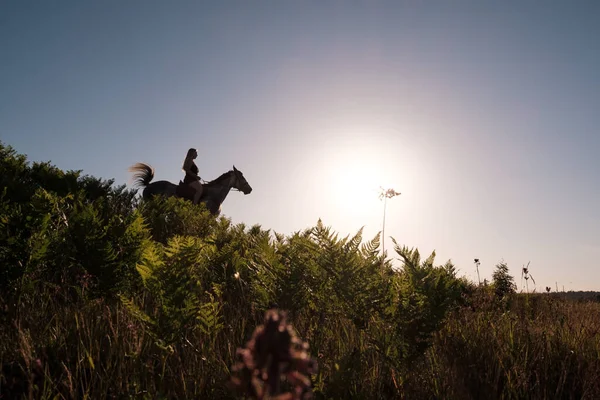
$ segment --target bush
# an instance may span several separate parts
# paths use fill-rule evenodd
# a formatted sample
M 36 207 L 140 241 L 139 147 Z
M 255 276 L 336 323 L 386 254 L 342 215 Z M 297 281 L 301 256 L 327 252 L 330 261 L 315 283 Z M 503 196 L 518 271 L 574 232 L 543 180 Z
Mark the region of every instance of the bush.
M 516 285 L 514 282 L 514 278 L 509 274 L 508 267 L 506 263 L 500 263 L 496 265 L 496 268 L 493 274 L 493 278 L 492 285 L 498 298 L 503 298 L 508 295 L 514 293 L 516 290 Z

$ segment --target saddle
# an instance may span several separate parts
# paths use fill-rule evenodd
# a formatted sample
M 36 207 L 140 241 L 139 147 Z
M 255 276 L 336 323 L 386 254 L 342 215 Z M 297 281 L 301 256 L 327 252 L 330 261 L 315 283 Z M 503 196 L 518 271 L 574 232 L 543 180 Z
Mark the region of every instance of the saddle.
M 195 191 L 188 183 L 184 183 L 184 182 L 180 180 L 178 185 L 176 189 L 176 195 L 179 197 L 185 198 L 191 200 L 193 200 L 195 192 Z M 201 198 L 204 197 L 204 192 L 203 195 Z

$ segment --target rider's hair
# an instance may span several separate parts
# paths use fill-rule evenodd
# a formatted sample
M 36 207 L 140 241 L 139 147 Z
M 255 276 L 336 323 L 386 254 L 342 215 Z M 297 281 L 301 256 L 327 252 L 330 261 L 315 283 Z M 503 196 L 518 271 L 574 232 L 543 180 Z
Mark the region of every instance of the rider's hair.
M 185 170 L 185 167 L 187 163 L 192 157 L 192 154 L 197 151 L 196 150 L 195 148 L 190 148 L 187 153 L 186 156 L 186 157 L 182 165 L 182 169 Z

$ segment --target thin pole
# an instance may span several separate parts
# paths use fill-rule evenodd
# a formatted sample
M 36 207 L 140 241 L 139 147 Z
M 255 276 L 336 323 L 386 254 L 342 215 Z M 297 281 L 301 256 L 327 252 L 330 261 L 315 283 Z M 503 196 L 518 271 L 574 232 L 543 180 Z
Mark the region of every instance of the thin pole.
M 387 196 L 385 196 L 384 199 L 384 207 L 383 218 L 382 237 L 382 263 L 381 267 L 383 272 L 384 267 L 385 257 L 385 224 L 386 210 Z
M 400 195 L 402 193 L 397 192 L 393 189 L 387 189 L 381 188 L 381 191 L 379 197 L 384 200 L 383 224 L 382 229 L 382 258 L 381 267 L 383 272 L 385 262 L 385 225 L 386 211 L 387 199 Z

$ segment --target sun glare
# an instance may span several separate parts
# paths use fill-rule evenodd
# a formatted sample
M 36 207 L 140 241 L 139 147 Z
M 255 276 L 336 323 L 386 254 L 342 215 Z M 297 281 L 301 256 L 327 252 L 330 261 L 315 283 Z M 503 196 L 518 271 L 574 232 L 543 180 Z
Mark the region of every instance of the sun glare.
M 354 213 L 373 208 L 378 207 L 379 201 L 378 195 L 382 187 L 387 188 L 388 183 L 388 172 L 374 162 L 365 162 L 339 163 L 333 169 L 332 185 L 331 187 L 334 203 L 341 211 Z
M 382 190 L 392 188 L 401 192 L 401 175 L 406 173 L 390 148 L 394 146 L 394 140 L 380 132 L 353 129 L 345 129 L 337 128 L 327 132 L 323 132 L 323 136 L 327 135 L 329 139 L 320 139 L 320 151 L 312 156 L 322 161 L 315 168 L 321 176 L 321 182 L 326 185 L 325 198 L 328 206 L 337 217 L 346 218 L 363 223 L 370 223 L 374 215 L 379 215 L 382 205 L 379 196 Z M 344 132 L 344 134 L 332 134 L 336 132 Z

